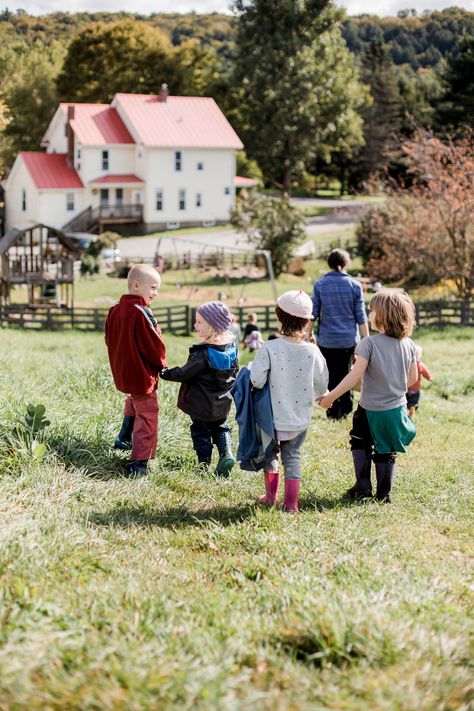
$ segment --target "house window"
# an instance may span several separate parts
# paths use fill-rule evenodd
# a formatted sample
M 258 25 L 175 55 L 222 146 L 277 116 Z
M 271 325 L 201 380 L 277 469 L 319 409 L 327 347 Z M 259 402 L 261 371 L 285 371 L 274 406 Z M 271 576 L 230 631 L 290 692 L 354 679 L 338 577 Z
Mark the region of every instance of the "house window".
M 230 195 L 230 187 L 225 187 L 224 190 L 225 195 Z
M 66 193 L 66 210 L 69 211 L 74 211 L 74 193 Z
M 26 190 L 24 189 L 22 189 L 21 194 L 21 207 L 22 211 L 26 211 L 27 207 L 26 202 Z
M 176 151 L 175 154 L 175 170 L 177 171 L 181 171 L 182 169 L 182 155 L 181 151 Z
M 203 162 L 198 162 L 197 165 L 197 169 L 198 171 L 202 171 L 204 168 L 204 166 Z
M 105 171 L 109 170 L 109 151 L 107 150 L 103 150 L 102 153 L 102 170 L 106 170 Z
M 156 210 L 158 211 L 162 211 L 163 209 L 163 190 L 161 189 L 157 189 L 156 192 Z
M 115 192 L 116 200 L 116 205 L 122 205 L 123 203 L 123 188 L 116 188 Z
M 200 193 L 196 193 L 196 207 L 201 207 L 202 205 L 202 194 Z
M 179 190 L 179 210 L 184 210 L 186 209 L 185 200 L 185 190 Z
M 100 191 L 100 204 L 103 206 L 107 206 L 109 203 L 109 189 L 105 189 L 101 188 Z

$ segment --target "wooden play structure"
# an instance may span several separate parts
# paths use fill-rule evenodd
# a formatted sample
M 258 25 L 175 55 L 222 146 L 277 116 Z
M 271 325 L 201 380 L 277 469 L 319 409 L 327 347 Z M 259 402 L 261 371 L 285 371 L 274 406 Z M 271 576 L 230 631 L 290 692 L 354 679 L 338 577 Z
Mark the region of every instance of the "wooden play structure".
M 73 308 L 74 261 L 79 258 L 75 246 L 71 244 L 62 232 L 42 224 L 30 224 L 26 226 L 12 227 L 0 240 L 0 304 L 7 305 L 14 303 L 12 300 L 15 287 L 26 286 L 28 306 L 49 305 L 62 308 Z M 18 296 L 17 301 L 25 301 L 20 296 L 20 290 L 17 290 Z

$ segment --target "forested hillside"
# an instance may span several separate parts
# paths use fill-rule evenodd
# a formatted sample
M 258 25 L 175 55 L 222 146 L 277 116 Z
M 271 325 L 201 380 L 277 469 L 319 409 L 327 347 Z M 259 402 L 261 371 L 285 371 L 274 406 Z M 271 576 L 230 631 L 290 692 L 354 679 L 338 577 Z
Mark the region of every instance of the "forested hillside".
M 414 11 L 401 12 L 395 19 L 366 16 L 342 19 L 339 11 L 327 0 L 315 15 L 319 17 L 310 33 L 304 22 L 299 28 L 293 21 L 298 5 L 289 5 L 290 16 L 279 24 L 275 13 L 270 19 L 264 4 L 262 17 L 244 42 L 240 17 L 213 13 L 205 15 L 189 14 L 73 13 L 61 12 L 35 17 L 22 10 L 0 12 L 0 177 L 6 174 L 19 150 L 36 150 L 59 101 L 109 102 L 116 91 L 156 93 L 164 80 L 173 94 L 214 96 L 245 142 L 248 157 L 263 167 L 274 146 L 274 136 L 285 127 L 310 143 L 299 156 L 282 140 L 275 165 L 287 163 L 285 180 L 263 170 L 267 184 L 284 184 L 295 167 L 302 186 L 306 174 L 337 174 L 343 185 L 347 177 L 354 186 L 384 164 L 395 134 L 409 135 L 413 125 L 431 127 L 472 124 L 474 14 L 456 7 L 414 17 Z M 278 130 L 268 119 L 269 104 L 276 99 L 272 120 L 277 120 L 279 106 L 300 105 L 301 125 L 291 127 L 288 109 L 278 119 Z M 279 64 L 293 22 L 295 52 L 288 66 Z M 242 174 L 249 174 L 249 163 L 238 164 Z M 276 44 L 280 54 L 271 54 Z M 289 104 L 289 87 L 294 94 Z M 259 50 L 257 37 L 263 37 Z M 307 45 L 304 58 L 300 50 Z

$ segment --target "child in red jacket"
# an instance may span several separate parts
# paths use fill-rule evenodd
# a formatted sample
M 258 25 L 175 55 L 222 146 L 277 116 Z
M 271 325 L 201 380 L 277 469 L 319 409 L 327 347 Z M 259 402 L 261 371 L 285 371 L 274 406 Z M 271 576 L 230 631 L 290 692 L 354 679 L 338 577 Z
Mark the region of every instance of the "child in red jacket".
M 432 381 L 433 377 L 430 371 L 421 359 L 422 353 L 422 347 L 415 343 L 417 370 L 418 377 L 416 382 L 408 388 L 406 396 L 407 396 L 407 407 L 409 416 L 414 419 L 419 406 L 421 382 L 422 377 L 429 381 Z
M 158 429 L 158 408 L 157 389 L 159 373 L 166 365 L 166 353 L 161 331 L 149 307 L 150 303 L 157 295 L 161 282 L 160 274 L 148 264 L 136 264 L 128 273 L 128 294 L 122 295 L 119 301 L 110 308 L 105 325 L 105 338 L 113 377 L 117 389 L 127 394 L 124 407 L 124 418 L 121 430 L 115 441 L 115 448 L 123 450 L 131 450 L 131 463 L 128 475 L 133 478 L 146 474 L 148 460 L 155 458 Z

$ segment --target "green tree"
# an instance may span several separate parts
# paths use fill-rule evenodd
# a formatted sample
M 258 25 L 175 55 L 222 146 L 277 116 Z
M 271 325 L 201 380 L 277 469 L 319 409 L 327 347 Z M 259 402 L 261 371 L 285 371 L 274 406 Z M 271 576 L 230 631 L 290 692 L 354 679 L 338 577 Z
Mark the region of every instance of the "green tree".
M 457 50 L 448 56 L 445 70 L 442 75 L 445 86 L 445 91 L 440 101 L 437 114 L 438 124 L 445 125 L 459 126 L 464 124 L 474 127 L 474 34 L 466 35 L 460 40 Z
M 362 142 L 361 121 L 358 110 L 366 96 L 358 80 L 358 74 L 336 23 L 340 16 L 328 0 L 254 0 L 250 3 L 237 0 L 234 6 L 238 15 L 235 69 L 232 81 L 234 107 L 233 118 L 246 147 L 247 155 L 258 162 L 265 180 L 281 190 L 283 195 L 289 195 L 294 181 L 298 180 L 318 155 L 329 156 L 332 151 L 353 149 Z
M 396 144 L 394 138 L 401 126 L 401 113 L 400 98 L 394 66 L 383 44 L 377 40 L 371 43 L 362 60 L 362 77 L 369 85 L 373 102 L 363 110 L 365 144 L 357 156 L 351 178 L 352 184 L 358 186 L 372 175 L 383 170 Z
M 72 40 L 57 82 L 57 87 L 61 100 L 97 103 L 110 102 L 116 92 L 133 93 L 156 93 L 163 81 L 173 87 L 172 50 L 169 40 L 162 32 L 142 22 L 126 20 L 108 24 L 99 22 L 89 25 Z
M 264 197 L 252 191 L 249 195 L 243 190 L 232 216 L 232 222 L 242 233 L 246 234 L 250 241 L 257 249 L 271 251 L 273 268 L 276 278 L 286 269 L 292 257 L 294 248 L 301 242 L 305 235 L 304 220 L 301 211 L 291 205 L 287 199 L 278 200 Z
M 21 150 L 38 150 L 41 139 L 53 115 L 57 105 L 57 98 L 55 82 L 57 73 L 56 67 L 61 64 L 64 53 L 62 45 L 55 43 L 50 47 L 38 46 L 25 55 L 19 56 L 7 80 L 4 80 L 0 93 L 0 99 L 4 105 L 4 127 L 0 134 L 0 163 L 6 168 L 12 164 L 17 153 Z

